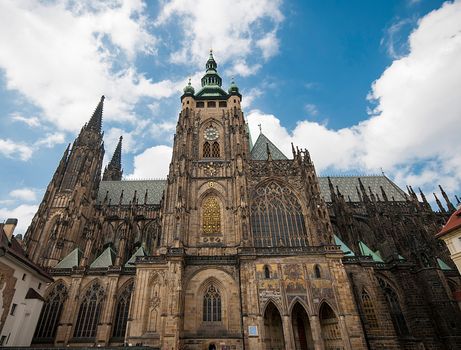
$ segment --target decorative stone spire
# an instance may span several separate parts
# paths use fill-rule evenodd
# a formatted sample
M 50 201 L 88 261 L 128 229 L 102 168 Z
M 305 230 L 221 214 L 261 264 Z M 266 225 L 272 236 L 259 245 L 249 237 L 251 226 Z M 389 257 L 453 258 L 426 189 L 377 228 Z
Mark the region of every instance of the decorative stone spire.
M 439 208 L 440 212 L 445 213 L 446 213 L 446 211 L 444 207 L 442 205 L 440 201 L 435 193 L 433 193 L 434 196 L 437 204 Z
M 120 181 L 122 178 L 123 171 L 122 169 L 121 158 L 122 142 L 123 138 L 121 135 L 120 138 L 115 150 L 112 158 L 108 165 L 106 167 L 104 171 L 103 178 L 104 181 Z
M 90 120 L 86 126 L 86 129 L 90 129 L 96 131 L 100 133 L 101 131 L 102 121 L 103 107 L 105 96 L 103 95 L 100 100 Z
M 439 185 L 440 190 L 446 202 L 448 209 L 449 212 L 453 212 L 457 210 L 456 209 L 449 199 L 448 195 L 446 193 L 442 187 L 443 186 Z

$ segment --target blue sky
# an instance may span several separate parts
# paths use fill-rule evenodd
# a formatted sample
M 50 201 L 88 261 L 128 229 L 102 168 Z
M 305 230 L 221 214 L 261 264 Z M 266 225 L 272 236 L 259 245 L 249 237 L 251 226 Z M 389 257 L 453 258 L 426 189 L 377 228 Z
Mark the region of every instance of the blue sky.
M 430 195 L 440 182 L 452 196 L 461 192 L 461 150 L 457 125 L 461 119 L 461 2 L 420 0 L 330 1 L 215 1 L 209 0 L 129 1 L 10 1 L 0 3 L 0 166 L 0 221 L 12 216 L 20 219 L 19 233 L 27 227 L 64 150 L 91 115 L 101 95 L 106 95 L 104 122 L 106 157 L 111 156 L 119 136 L 124 135 L 123 159 L 124 175 L 128 178 L 157 178 L 166 176 L 181 92 L 189 77 L 197 88 L 211 46 L 226 89 L 233 75 L 243 94 L 244 109 L 254 140 L 258 134 L 257 124 L 285 153 L 290 154 L 290 142 L 309 149 L 320 174 L 376 174 L 382 170 L 401 186 L 420 187 Z

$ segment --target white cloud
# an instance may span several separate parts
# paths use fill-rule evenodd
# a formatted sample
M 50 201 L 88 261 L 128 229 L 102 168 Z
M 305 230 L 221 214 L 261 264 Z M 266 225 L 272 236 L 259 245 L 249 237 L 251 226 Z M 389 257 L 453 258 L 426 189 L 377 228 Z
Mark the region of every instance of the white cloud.
M 241 106 L 243 110 L 247 109 L 248 108 L 252 105 L 256 98 L 262 95 L 262 90 L 257 88 L 253 88 L 246 92 L 244 91 L 242 94 L 242 101 Z
M 290 154 L 290 141 L 309 149 L 318 170 L 330 171 L 355 170 L 373 172 L 378 172 L 381 167 L 394 176 L 401 185 L 408 183 L 431 190 L 435 184 L 443 182 L 447 190 L 452 191 L 461 188 L 461 144 L 459 140 L 459 125 L 461 113 L 461 59 L 461 1 L 446 3 L 439 9 L 430 13 L 420 20 L 419 25 L 409 37 L 409 54 L 394 61 L 373 84 L 369 99 L 376 103 L 376 107 L 369 119 L 354 126 L 338 130 L 328 129 L 326 125 L 301 120 L 291 132 L 282 127 L 278 118 L 260 111 L 251 111 L 247 116 L 253 135 L 257 134 L 257 124 L 261 123 L 265 134 L 275 141 L 286 154 Z
M 262 51 L 263 58 L 267 59 L 278 52 L 278 41 L 276 37 L 277 25 L 283 21 L 283 16 L 280 10 L 281 0 L 225 0 L 221 1 L 207 0 L 190 1 L 186 0 L 172 0 L 165 3 L 156 21 L 156 26 L 162 26 L 174 21 L 181 24 L 184 38 L 180 49 L 171 55 L 171 60 L 177 63 L 190 64 L 191 61 L 198 65 L 202 66 L 206 54 L 211 47 L 221 63 L 239 61 L 233 70 L 235 74 L 248 75 L 258 69 L 245 62 L 245 57 L 254 53 L 253 47 L 258 46 Z
M 22 143 L 18 143 L 13 141 L 9 139 L 0 139 L 0 153 L 9 158 L 13 159 L 18 158 L 24 161 L 28 160 L 33 154 L 33 149 L 29 146 Z
M 314 116 L 318 115 L 319 111 L 318 112 L 318 107 L 314 104 L 309 103 L 304 106 L 304 107 L 306 111 L 309 115 Z
M 15 113 L 11 115 L 11 119 L 14 121 L 22 122 L 29 126 L 30 127 L 36 127 L 40 126 L 40 122 L 38 117 L 25 117 L 18 113 Z
M 36 192 L 33 190 L 29 188 L 19 188 L 21 189 L 16 189 L 10 192 L 9 195 L 14 198 L 26 201 L 34 201 L 37 199 Z
M 38 209 L 38 205 L 22 204 L 12 209 L 4 208 L 0 208 L 0 220 L 5 220 L 9 218 L 18 218 L 18 224 L 15 230 L 14 234 L 24 234 L 32 220 L 33 217 Z
M 43 146 L 47 148 L 51 148 L 55 146 L 57 144 L 61 144 L 65 142 L 65 134 L 60 132 L 57 132 L 53 133 L 47 133 L 45 137 L 40 139 L 33 144 L 37 147 L 39 147 Z
M 134 58 L 139 54 L 155 52 L 156 38 L 148 32 L 148 21 L 142 1 L 94 2 L 90 1 L 82 2 L 63 1 L 52 2 L 11 1 L 5 0 L 0 3 L 0 68 L 4 70 L 7 88 L 21 93 L 30 102 L 40 108 L 44 119 L 64 130 L 78 131 L 89 118 L 101 94 L 107 97 L 104 114 L 105 120 L 135 121 L 134 106 L 142 98 L 157 99 L 170 96 L 177 91 L 177 84 L 168 80 L 157 82 L 151 81 L 133 67 Z
M 246 61 L 242 59 L 238 59 L 235 63 L 233 63 L 231 67 L 226 73 L 226 75 L 230 76 L 234 76 L 236 75 L 244 77 L 250 76 L 256 74 L 261 67 L 261 66 L 262 65 L 258 64 L 249 65 Z
M 135 179 L 158 178 L 165 178 L 168 174 L 168 169 L 172 154 L 172 148 L 164 145 L 156 146 L 147 149 L 142 153 L 134 157 L 134 168 L 133 173 L 127 176 L 128 179 Z

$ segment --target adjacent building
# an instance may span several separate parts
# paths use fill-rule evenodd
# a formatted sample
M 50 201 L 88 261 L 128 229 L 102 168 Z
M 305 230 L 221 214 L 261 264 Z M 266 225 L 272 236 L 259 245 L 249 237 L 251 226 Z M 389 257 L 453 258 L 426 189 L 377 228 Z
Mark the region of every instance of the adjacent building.
M 29 258 L 50 272 L 55 281 L 46 291 L 45 302 L 33 340 L 34 346 L 112 346 L 141 344 L 164 349 L 461 349 L 461 313 L 456 300 L 461 284 L 460 275 L 450 260 L 448 250 L 435 236 L 454 209 L 446 193 L 441 190 L 448 206 L 434 213 L 422 192 L 419 196 L 410 187 L 407 194 L 385 176 L 319 177 L 307 150 L 293 147 L 289 158 L 261 132 L 253 145 L 241 106 L 242 96 L 234 81 L 224 91 L 214 56 L 210 53 L 200 90 L 196 91 L 189 82 L 184 91 L 174 139 L 172 158 L 166 180 L 122 180 L 121 139 L 109 164 L 101 174 L 104 153 L 102 127 L 104 97 L 73 143 L 65 151 L 25 237 Z

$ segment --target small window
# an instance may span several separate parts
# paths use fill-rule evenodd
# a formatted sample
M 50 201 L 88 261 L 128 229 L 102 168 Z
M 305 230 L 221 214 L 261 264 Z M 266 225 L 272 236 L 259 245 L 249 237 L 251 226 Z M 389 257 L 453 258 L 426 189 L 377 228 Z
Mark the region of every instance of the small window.
M 42 285 L 43 284 L 39 282 L 38 285 L 38 289 L 40 289 Z
M 196 107 L 199 108 L 204 108 L 204 102 L 202 101 L 200 101 L 196 103 Z
M 11 308 L 10 315 L 15 315 L 16 307 L 17 309 L 17 304 L 13 303 Z
M 206 158 L 210 158 L 211 156 L 211 147 L 209 142 L 205 142 L 203 146 L 203 157 Z
M 22 279 L 24 282 L 26 278 L 26 274 L 23 274 Z
M 216 107 L 216 102 L 214 101 L 210 101 L 207 103 L 207 107 Z
M 185 102 L 188 104 L 189 104 L 189 101 Z
M 0 346 L 3 346 L 5 344 L 6 336 L 1 336 L 0 341 Z
M 219 158 L 220 156 L 220 150 L 219 143 L 215 141 L 212 145 L 211 156 L 214 158 Z
M 266 264 L 264 267 L 264 276 L 266 279 L 270 279 L 271 278 L 270 275 L 270 270 L 268 266 Z
M 234 99 L 234 103 L 236 103 L 236 99 Z
M 219 101 L 219 107 L 227 107 L 227 101 Z
M 321 278 L 321 271 L 319 265 L 315 265 L 314 269 L 315 277 L 317 278 Z

